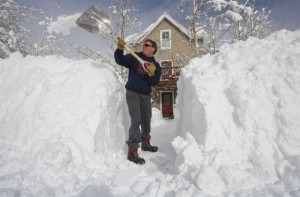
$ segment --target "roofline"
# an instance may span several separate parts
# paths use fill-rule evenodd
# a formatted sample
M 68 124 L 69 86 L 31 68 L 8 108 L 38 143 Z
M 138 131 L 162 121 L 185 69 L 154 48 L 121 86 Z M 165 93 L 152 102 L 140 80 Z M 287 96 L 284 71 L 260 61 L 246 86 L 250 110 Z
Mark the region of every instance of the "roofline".
M 187 36 L 188 36 L 188 32 L 187 29 L 178 22 L 172 17 L 169 14 L 165 13 L 164 14 L 160 16 L 154 24 L 156 25 L 150 29 L 152 30 L 148 32 L 150 32 L 158 26 L 165 18 L 175 26 L 179 28 L 178 29 L 182 32 Z
M 147 27 L 144 31 L 139 34 L 144 33 L 146 33 L 143 35 L 134 42 L 135 43 L 139 43 L 147 37 L 164 19 L 166 19 L 172 24 L 176 27 L 189 38 L 191 37 L 189 35 L 187 29 L 174 19 L 168 14 L 166 13 L 164 13 L 157 19 L 155 23 L 153 23 Z M 131 36 L 126 37 L 128 38 Z

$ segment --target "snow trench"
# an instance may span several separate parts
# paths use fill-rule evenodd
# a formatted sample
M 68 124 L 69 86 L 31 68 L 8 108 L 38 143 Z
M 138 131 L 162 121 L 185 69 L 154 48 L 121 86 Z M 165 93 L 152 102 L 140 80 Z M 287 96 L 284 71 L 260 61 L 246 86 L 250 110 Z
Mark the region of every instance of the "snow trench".
M 178 95 L 175 108 L 175 120 L 162 120 L 158 110 L 154 109 L 152 127 L 153 141 L 160 148 L 158 153 L 140 153 L 146 160 L 146 164 L 141 167 L 126 160 L 126 141 L 128 133 L 129 120 L 125 97 L 124 85 L 110 66 L 88 60 L 72 60 L 57 56 L 37 57 L 30 56 L 24 57 L 17 53 L 13 54 L 7 59 L 0 60 L 0 196 L 156 196 L 299 196 L 300 186 L 300 67 L 300 31 L 291 32 L 283 30 L 275 33 L 262 40 L 251 38 L 246 41 L 224 46 L 220 53 L 192 59 L 183 69 L 178 82 Z

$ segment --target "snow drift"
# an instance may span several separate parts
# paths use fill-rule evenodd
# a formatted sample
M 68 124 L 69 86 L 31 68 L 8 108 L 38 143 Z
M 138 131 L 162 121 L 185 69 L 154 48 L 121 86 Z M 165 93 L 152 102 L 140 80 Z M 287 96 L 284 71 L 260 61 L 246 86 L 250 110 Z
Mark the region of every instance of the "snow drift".
M 159 110 L 153 110 L 152 142 L 160 147 L 158 153 L 139 152 L 146 160 L 146 165 L 140 166 L 127 161 L 124 147 L 130 120 L 124 98 L 124 86 L 110 66 L 87 60 L 72 60 L 57 56 L 39 57 L 23 57 L 19 54 L 13 54 L 7 59 L 0 59 L 0 196 L 43 196 L 47 197 L 60 196 L 224 196 L 300 196 L 300 80 L 300 31 L 290 32 L 282 30 L 262 40 L 252 39 L 224 47 L 219 54 L 192 59 L 182 71 L 178 84 L 179 88 L 175 113 L 175 120 L 162 120 Z
M 112 69 L 107 66 L 98 64 L 92 61 L 74 61 L 60 57 L 51 56 L 44 58 L 31 56 L 24 58 L 18 54 L 14 54 L 9 59 L 1 61 L 1 73 L 0 77 L 1 89 L 1 113 L 0 117 L 1 121 L 0 133 L 2 143 L 19 145 L 37 150 L 44 146 L 41 142 L 51 140 L 55 141 L 66 140 L 79 150 L 83 150 L 81 154 L 91 154 L 97 149 L 103 153 L 120 151 L 123 146 L 118 143 L 116 137 L 124 139 L 121 112 L 123 95 L 120 89 L 121 85 L 116 75 Z M 39 144 L 38 148 L 31 146 Z
M 211 56 L 207 55 L 200 59 L 193 59 L 182 72 L 179 82 L 179 90 L 175 115 L 177 124 L 177 129 L 181 137 L 174 138 L 173 145 L 177 153 L 176 165 L 180 174 L 185 174 L 191 178 L 197 187 L 205 193 L 211 195 L 220 195 L 224 193 L 250 190 L 264 188 L 264 190 L 280 191 L 284 190 L 299 195 L 300 183 L 300 69 L 300 31 L 290 32 L 284 30 L 273 34 L 266 39 L 260 40 L 254 38 L 228 46 L 224 46 L 221 53 Z
M 1 163 L 0 174 L 1 178 L 0 183 L 1 187 L 18 190 L 21 185 L 26 188 L 31 181 L 52 186 L 60 186 L 70 181 L 71 185 L 76 183 L 78 171 L 81 165 L 87 165 L 87 161 L 92 158 L 98 166 L 118 156 L 119 151 L 123 153 L 124 144 L 125 138 L 122 115 L 123 99 L 122 86 L 113 70 L 109 66 L 86 60 L 76 61 L 54 56 L 42 57 L 35 57 L 29 56 L 24 58 L 19 54 L 12 54 L 9 59 L 1 60 L 0 69 L 0 147 Z M 44 187 L 37 184 L 35 191 Z M 28 171 L 32 172 L 32 177 L 25 175 Z M 75 190 L 71 186 L 70 190 Z

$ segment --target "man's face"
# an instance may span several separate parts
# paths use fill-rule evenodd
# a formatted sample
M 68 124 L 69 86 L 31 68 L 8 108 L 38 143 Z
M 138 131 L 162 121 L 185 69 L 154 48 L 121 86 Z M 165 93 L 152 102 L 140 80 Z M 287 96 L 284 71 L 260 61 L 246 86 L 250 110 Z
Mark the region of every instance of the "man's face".
M 148 57 L 152 57 L 155 50 L 154 46 L 149 42 L 145 42 L 143 45 L 143 54 Z

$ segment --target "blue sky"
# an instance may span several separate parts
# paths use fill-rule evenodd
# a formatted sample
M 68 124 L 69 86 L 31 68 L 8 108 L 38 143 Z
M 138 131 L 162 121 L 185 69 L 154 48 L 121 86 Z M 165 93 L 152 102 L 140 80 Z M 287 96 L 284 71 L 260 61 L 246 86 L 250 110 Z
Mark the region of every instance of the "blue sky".
M 73 14 L 77 12 L 82 12 L 92 5 L 95 4 L 99 5 L 105 9 L 109 6 L 111 0 L 15 0 L 23 5 L 30 6 L 44 10 L 46 16 L 55 16 L 64 14 L 66 15 Z M 285 28 L 289 30 L 294 30 L 300 28 L 300 24 L 299 20 L 300 16 L 300 0 L 270 0 L 269 6 L 272 10 L 272 17 L 274 20 L 274 26 L 279 27 Z M 165 11 L 174 16 L 178 12 L 175 8 L 174 4 L 175 0 L 138 0 L 138 6 L 140 10 L 143 17 L 143 24 L 147 26 L 153 22 L 157 18 Z M 266 0 L 257 0 L 258 4 L 261 1 L 264 7 Z
M 107 9 L 110 4 L 111 0 L 15 0 L 20 4 L 25 6 L 32 7 L 43 10 L 44 13 L 40 15 L 40 18 L 36 21 L 32 21 L 29 25 L 34 32 L 36 27 L 38 29 L 37 22 L 43 20 L 45 16 L 52 17 L 56 18 L 57 16 L 64 15 L 69 15 L 77 13 L 82 13 L 89 7 L 94 4 L 98 5 L 104 10 L 109 10 Z M 272 11 L 271 19 L 273 20 L 273 29 L 287 29 L 293 31 L 300 28 L 300 0 L 256 0 L 259 5 L 260 3 L 262 7 L 267 5 Z M 140 13 L 142 17 L 143 29 L 150 25 L 151 23 L 155 22 L 158 17 L 164 12 L 166 12 L 172 16 L 177 19 L 178 10 L 176 9 L 175 0 L 137 0 Z M 79 41 L 79 37 L 88 45 L 92 46 L 96 44 L 94 40 L 99 39 L 95 37 L 95 36 L 81 30 L 76 30 L 80 32 L 75 35 L 69 35 L 70 39 L 75 41 Z M 89 39 L 85 39 L 85 37 L 89 37 Z
M 273 26 L 274 29 L 278 28 L 283 29 L 281 28 L 287 29 L 293 31 L 300 28 L 300 1 L 298 0 L 274 0 L 273 5 L 271 8 L 272 12 Z

